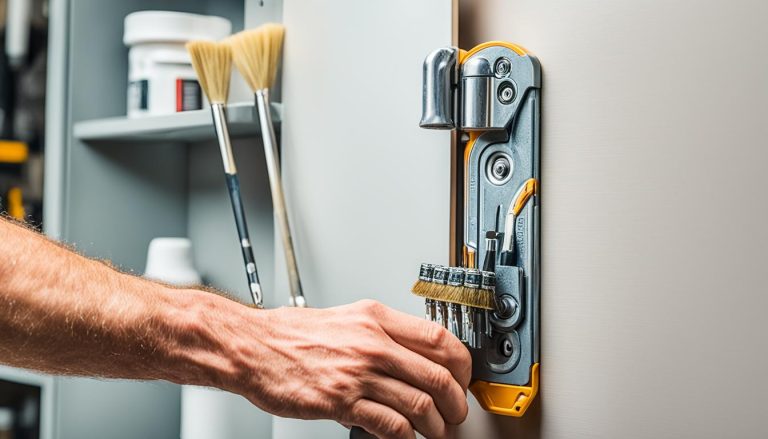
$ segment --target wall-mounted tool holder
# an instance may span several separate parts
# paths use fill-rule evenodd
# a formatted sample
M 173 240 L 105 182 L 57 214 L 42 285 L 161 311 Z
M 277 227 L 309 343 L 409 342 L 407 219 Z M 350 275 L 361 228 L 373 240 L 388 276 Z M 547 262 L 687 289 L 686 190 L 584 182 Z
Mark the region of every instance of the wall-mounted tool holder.
M 539 349 L 539 112 L 541 76 L 538 60 L 519 46 L 502 42 L 488 42 L 467 51 L 451 48 L 436 49 L 426 59 L 424 65 L 423 108 L 421 127 L 435 129 L 455 129 L 452 177 L 452 203 L 455 207 L 452 220 L 453 247 L 451 263 L 471 270 L 477 267 L 495 273 L 495 302 L 487 320 L 488 329 L 477 343 L 466 342 L 473 355 L 473 382 L 470 389 L 484 408 L 493 413 L 522 417 L 538 391 Z M 455 329 L 454 315 L 435 316 L 450 329 Z M 438 308 L 455 306 L 428 298 L 426 306 Z M 437 280 L 422 277 L 422 281 L 433 282 Z

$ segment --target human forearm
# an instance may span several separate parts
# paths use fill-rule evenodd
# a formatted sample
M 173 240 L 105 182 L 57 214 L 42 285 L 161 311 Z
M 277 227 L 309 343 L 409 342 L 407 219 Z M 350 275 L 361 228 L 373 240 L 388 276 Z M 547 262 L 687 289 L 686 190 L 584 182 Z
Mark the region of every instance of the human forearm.
M 216 384 L 209 381 L 226 379 L 226 364 L 221 364 L 223 356 L 201 355 L 207 359 L 217 358 L 219 364 L 204 364 L 185 357 L 196 351 L 195 345 L 204 345 L 207 351 L 227 348 L 206 330 L 204 321 L 218 313 L 231 313 L 246 307 L 205 292 L 177 290 L 114 270 L 103 263 L 85 258 L 53 243 L 38 234 L 0 219 L 0 320 L 0 361 L 11 365 L 60 374 L 143 379 L 163 379 L 201 384 Z M 203 310 L 207 307 L 217 311 L 209 315 Z
M 257 406 L 277 415 L 310 419 L 334 419 L 346 425 L 358 425 L 382 438 L 415 438 L 414 430 L 430 438 L 444 438 L 467 416 L 466 391 L 470 381 L 471 357 L 462 344 L 443 327 L 369 301 L 329 309 L 283 308 L 272 310 L 253 309 L 205 291 L 175 289 L 117 271 L 103 263 L 90 260 L 57 245 L 35 233 L 0 219 L 0 363 L 60 374 L 138 379 L 163 379 L 178 383 L 212 386 L 243 395 Z

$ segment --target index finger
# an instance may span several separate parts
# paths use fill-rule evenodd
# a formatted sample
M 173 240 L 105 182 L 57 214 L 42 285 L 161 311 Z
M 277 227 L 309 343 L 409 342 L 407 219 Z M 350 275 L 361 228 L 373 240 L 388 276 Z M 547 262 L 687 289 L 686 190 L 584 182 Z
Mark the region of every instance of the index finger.
M 471 378 L 472 359 L 469 351 L 457 338 L 441 325 L 383 306 L 377 310 L 380 325 L 393 340 L 404 347 L 446 367 L 465 391 L 469 385 Z

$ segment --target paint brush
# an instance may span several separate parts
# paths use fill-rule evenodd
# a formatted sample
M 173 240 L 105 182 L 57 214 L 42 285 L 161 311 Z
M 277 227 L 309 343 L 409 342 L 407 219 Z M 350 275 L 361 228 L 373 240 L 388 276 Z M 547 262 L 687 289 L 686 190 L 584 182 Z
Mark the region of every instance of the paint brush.
M 291 296 L 291 305 L 299 307 L 306 307 L 306 301 L 303 294 L 282 185 L 277 143 L 271 116 L 269 89 L 274 85 L 284 36 L 284 26 L 277 24 L 269 23 L 252 30 L 243 31 L 228 38 L 228 42 L 232 48 L 234 63 L 254 93 L 259 118 L 276 222 L 280 232 L 286 260 Z
M 248 231 L 234 156 L 232 150 L 226 116 L 226 104 L 228 96 L 232 59 L 231 48 L 227 44 L 208 41 L 190 41 L 186 46 L 189 53 L 201 87 L 210 103 L 214 127 L 220 150 L 230 199 L 232 206 L 250 291 L 255 307 L 263 307 L 263 296 Z

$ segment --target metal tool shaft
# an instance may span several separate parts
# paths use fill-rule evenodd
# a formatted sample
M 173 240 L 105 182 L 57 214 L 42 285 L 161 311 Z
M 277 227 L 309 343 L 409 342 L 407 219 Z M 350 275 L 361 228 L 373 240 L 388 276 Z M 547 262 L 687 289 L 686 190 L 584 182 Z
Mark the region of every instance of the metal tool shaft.
M 250 291 L 255 307 L 263 308 L 263 295 L 258 275 L 255 261 L 247 227 L 245 213 L 240 192 L 240 188 L 226 120 L 225 104 L 211 104 L 213 122 L 225 172 L 226 181 L 236 225 Z
M 225 173 L 230 174 L 236 174 L 237 172 L 229 134 L 228 130 L 228 126 L 226 122 L 226 112 L 224 104 L 216 103 L 211 105 L 211 109 L 214 127 L 221 155 Z
M 268 89 L 262 89 L 255 92 L 256 101 L 262 133 L 262 137 L 275 216 L 281 235 L 283 248 L 285 253 L 292 305 L 298 307 L 306 307 L 306 302 L 302 289 L 289 223 L 282 185 L 276 138 L 272 122 L 269 95 Z

